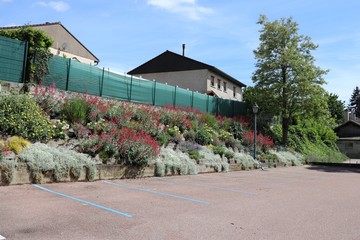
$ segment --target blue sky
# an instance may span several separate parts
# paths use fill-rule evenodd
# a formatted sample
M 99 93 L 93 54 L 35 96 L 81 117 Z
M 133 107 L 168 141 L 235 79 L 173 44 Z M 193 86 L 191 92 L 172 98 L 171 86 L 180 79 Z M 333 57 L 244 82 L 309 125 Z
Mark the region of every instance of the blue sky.
M 182 44 L 186 43 L 186 56 L 214 66 L 234 77 L 249 86 L 254 86 L 251 77 L 255 69 L 255 61 L 253 51 L 259 44 L 259 31 L 261 26 L 256 23 L 261 13 L 265 14 L 271 21 L 290 17 L 299 24 L 299 33 L 310 37 L 319 47 L 313 54 L 317 60 L 315 65 L 331 71 L 325 76 L 328 83 L 323 87 L 329 92 L 337 94 L 339 98 L 347 103 L 354 88 L 360 85 L 360 1 L 356 0 L 331 1 L 325 0 L 211 0 L 105 0 L 101 1 L 89 0 L 38 1 L 26 0 L 0 0 L 0 26 L 7 26 L 29 24 L 35 24 L 59 21 L 71 32 L 94 54 L 100 59 L 99 67 L 105 67 L 120 72 L 127 72 L 167 50 L 182 54 Z

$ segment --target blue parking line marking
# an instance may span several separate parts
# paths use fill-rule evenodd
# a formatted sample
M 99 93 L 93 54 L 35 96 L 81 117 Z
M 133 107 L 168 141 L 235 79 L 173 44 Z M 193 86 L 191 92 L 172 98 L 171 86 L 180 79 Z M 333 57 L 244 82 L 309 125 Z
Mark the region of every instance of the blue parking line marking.
M 220 190 L 233 192 L 246 194 L 247 195 L 256 195 L 256 193 L 254 192 L 240 190 L 234 189 L 225 188 L 214 186 L 202 184 L 194 183 L 185 182 L 181 182 L 174 180 L 158 178 L 155 178 L 158 180 L 175 183 L 185 184 L 194 186 L 203 187 L 211 189 L 215 189 Z
M 142 188 L 134 187 L 121 184 L 112 182 L 110 181 L 103 181 L 101 182 L 105 183 L 129 189 L 135 190 L 142 191 L 158 195 L 161 195 L 174 198 L 179 199 L 190 201 L 203 204 L 209 204 L 209 203 L 204 201 L 191 198 L 189 198 L 181 196 L 165 193 Z
M 52 190 L 38 185 L 36 184 L 32 184 L 33 186 L 45 191 L 73 200 L 89 205 L 111 212 L 117 214 L 130 218 L 134 217 L 133 216 L 133 215 L 123 212 L 110 208 L 97 204 L 90 202 L 74 197 L 58 192 Z

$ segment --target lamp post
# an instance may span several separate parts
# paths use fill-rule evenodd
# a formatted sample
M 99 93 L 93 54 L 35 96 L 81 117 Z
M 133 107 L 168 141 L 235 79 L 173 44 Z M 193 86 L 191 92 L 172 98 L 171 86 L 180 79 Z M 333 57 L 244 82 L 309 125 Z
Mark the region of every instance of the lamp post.
M 259 108 L 257 104 L 255 103 L 252 107 L 254 115 L 254 161 L 258 160 L 256 158 L 256 140 L 257 130 L 256 125 L 257 121 L 256 120 L 256 116 L 258 112 Z M 260 162 L 259 161 L 260 165 L 260 167 L 263 171 L 264 169 Z

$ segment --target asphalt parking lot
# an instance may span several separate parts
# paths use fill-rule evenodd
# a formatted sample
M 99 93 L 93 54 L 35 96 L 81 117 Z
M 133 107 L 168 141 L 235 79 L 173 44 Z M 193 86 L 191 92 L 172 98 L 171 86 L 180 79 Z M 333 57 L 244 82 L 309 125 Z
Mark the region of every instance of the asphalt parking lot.
M 360 239 L 360 177 L 358 169 L 317 166 L 295 167 L 247 171 L 152 178 L 113 180 L 90 182 L 63 183 L 34 185 L 23 185 L 0 187 L 0 239 L 158 239 L 318 239 Z

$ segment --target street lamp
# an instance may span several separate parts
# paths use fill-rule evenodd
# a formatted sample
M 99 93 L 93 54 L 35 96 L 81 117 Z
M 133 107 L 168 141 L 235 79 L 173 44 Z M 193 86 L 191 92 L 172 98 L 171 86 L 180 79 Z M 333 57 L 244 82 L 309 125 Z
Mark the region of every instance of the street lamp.
M 257 104 L 255 103 L 252 107 L 254 115 L 254 160 L 256 163 L 256 137 L 257 133 L 255 132 L 257 132 L 256 125 L 256 116 L 258 112 L 259 108 Z M 264 170 L 263 166 L 261 164 L 259 160 L 260 167 L 263 171 Z

